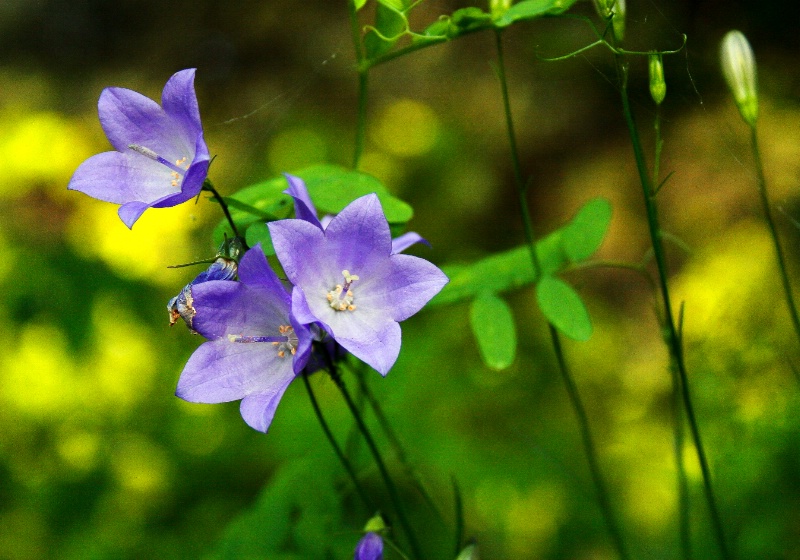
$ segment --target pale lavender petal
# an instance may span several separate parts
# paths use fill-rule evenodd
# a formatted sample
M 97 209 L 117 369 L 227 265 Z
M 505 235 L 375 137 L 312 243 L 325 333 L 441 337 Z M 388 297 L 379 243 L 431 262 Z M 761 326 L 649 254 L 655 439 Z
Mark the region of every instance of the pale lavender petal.
M 218 403 L 241 399 L 248 395 L 264 393 L 274 393 L 287 385 L 294 376 L 291 360 L 279 357 L 276 352 L 265 351 L 270 343 L 237 343 L 224 339 L 203 343 L 190 358 L 181 375 L 176 391 L 177 396 L 190 402 L 207 403 Z
M 295 374 L 299 374 L 308 363 L 311 355 L 313 338 L 310 328 L 298 321 L 294 315 L 290 313 L 290 323 L 294 331 L 298 338 L 295 354 L 293 358 L 293 370 Z
M 290 187 L 283 192 L 291 196 L 294 200 L 295 212 L 296 218 L 304 220 L 315 225 L 321 229 L 323 229 L 321 224 L 317 217 L 317 211 L 310 197 L 305 184 L 301 178 L 284 173 Z
M 105 152 L 91 157 L 80 165 L 69 182 L 68 189 L 82 192 L 97 199 L 118 204 L 133 201 L 150 202 L 161 198 L 171 190 L 177 193 L 180 189 L 170 186 L 171 177 L 169 169 L 149 159 L 116 152 Z
M 438 267 L 423 259 L 408 255 L 393 255 L 390 260 L 391 268 L 386 287 L 386 295 L 388 299 L 388 308 L 391 312 L 393 321 L 402 321 L 415 314 L 446 285 L 449 279 Z
M 275 391 L 250 395 L 243 398 L 240 405 L 240 413 L 247 424 L 258 431 L 265 433 L 268 431 L 279 403 L 285 391 L 294 378 L 294 374 L 291 378 L 286 377 L 285 382 L 282 386 L 277 386 Z
M 122 205 L 118 210 L 118 215 L 125 225 L 130 229 L 132 229 L 133 225 L 150 206 L 146 203 L 142 202 L 130 202 Z
M 287 310 L 289 307 L 290 299 L 290 295 L 268 262 L 259 243 L 245 253 L 241 260 L 238 271 L 239 278 L 242 283 L 252 287 L 259 286 L 266 290 L 274 292 L 278 296 L 285 301 Z
M 175 73 L 166 83 L 162 93 L 162 105 L 165 112 L 183 129 L 184 135 L 188 138 L 195 138 L 202 133 L 202 128 L 199 109 L 194 87 L 194 81 L 196 69 L 187 69 Z
M 342 276 L 334 255 L 324 261 L 321 257 L 328 253 L 325 235 L 322 230 L 307 221 L 296 219 L 288 219 L 268 223 L 271 239 L 284 271 L 291 282 L 296 285 L 301 284 L 308 295 L 324 297 Z M 320 268 L 321 264 L 325 265 L 324 269 Z
M 430 243 L 417 233 L 415 232 L 408 232 L 392 239 L 392 254 L 400 253 L 412 245 L 420 242 L 430 246 Z
M 355 200 L 338 214 L 325 229 L 325 235 L 330 247 L 335 247 L 334 255 L 338 266 L 360 276 L 362 271 L 374 266 L 376 262 L 391 255 L 391 236 L 389 226 L 378 198 L 375 194 L 369 194 Z
M 309 308 L 306 297 L 302 289 L 294 285 L 292 293 L 292 302 L 291 306 L 292 310 L 292 314 L 299 323 L 305 325 L 320 321 L 320 318 Z M 329 330 L 327 326 L 323 322 L 323 328 Z
M 174 122 L 156 102 L 137 92 L 125 88 L 111 87 L 103 90 L 98 103 L 98 108 L 101 125 L 109 140 L 118 152 L 127 152 L 131 143 L 144 146 L 164 156 L 172 158 L 178 155 L 188 138 L 184 136 L 176 143 L 176 127 Z M 192 137 L 192 148 L 194 142 Z
M 385 376 L 394 364 L 399 354 L 401 343 L 401 330 L 399 324 L 393 321 L 386 321 L 379 330 L 373 330 L 372 326 L 358 321 L 350 321 L 344 327 L 336 331 L 335 338 L 338 343 L 352 354 L 372 367 L 382 375 Z
M 321 227 L 325 230 L 334 217 L 334 215 L 330 214 L 325 214 L 320 220 Z

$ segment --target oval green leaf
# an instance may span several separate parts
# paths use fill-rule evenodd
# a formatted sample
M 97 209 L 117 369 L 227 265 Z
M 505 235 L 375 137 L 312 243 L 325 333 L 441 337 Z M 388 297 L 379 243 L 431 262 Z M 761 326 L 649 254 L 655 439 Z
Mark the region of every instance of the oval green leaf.
M 502 370 L 508 368 L 514 361 L 517 343 L 516 331 L 512 311 L 505 301 L 491 293 L 482 293 L 472 303 L 470 311 L 470 323 L 477 342 L 481 356 L 487 367 L 496 370 Z
M 523 0 L 510 7 L 494 24 L 498 27 L 505 27 L 517 21 L 533 19 L 547 15 L 554 15 L 561 14 L 574 4 L 577 0 Z
M 612 205 L 607 199 L 597 198 L 591 200 L 584 205 L 573 219 L 562 231 L 562 241 L 567 257 L 573 262 L 579 262 L 586 259 L 598 250 L 606 235 L 610 224 L 612 213 Z
M 587 309 L 580 297 L 570 285 L 553 276 L 543 276 L 536 286 L 536 297 L 540 309 L 550 323 L 566 336 L 577 341 L 586 341 L 591 337 L 593 329 Z

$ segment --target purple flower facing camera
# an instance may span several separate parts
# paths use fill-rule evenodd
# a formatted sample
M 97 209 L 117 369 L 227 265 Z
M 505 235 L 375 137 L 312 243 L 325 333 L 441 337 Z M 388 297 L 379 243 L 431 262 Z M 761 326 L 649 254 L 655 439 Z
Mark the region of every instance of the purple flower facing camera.
M 194 90 L 195 69 L 188 69 L 176 73 L 168 81 L 163 89 L 161 105 L 139 93 L 125 88 L 111 87 L 103 90 L 98 103 L 99 118 L 104 131 L 115 150 L 94 155 L 80 165 L 71 179 L 67 188 L 83 192 L 97 199 L 121 205 L 118 212 L 123 222 L 130 228 L 148 208 L 171 207 L 195 197 L 200 193 L 207 174 L 210 158 L 203 134 L 198 105 Z

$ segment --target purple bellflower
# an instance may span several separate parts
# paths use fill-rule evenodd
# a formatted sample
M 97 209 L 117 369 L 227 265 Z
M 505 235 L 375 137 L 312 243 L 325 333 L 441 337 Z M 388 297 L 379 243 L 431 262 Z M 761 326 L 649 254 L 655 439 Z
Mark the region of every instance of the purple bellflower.
M 98 104 L 99 116 L 102 128 L 115 150 L 94 155 L 79 166 L 70 181 L 68 189 L 81 191 L 97 199 L 122 205 L 117 213 L 130 229 L 147 208 L 171 207 L 195 197 L 199 194 L 207 174 L 210 158 L 203 134 L 198 105 L 194 90 L 195 68 L 176 72 L 167 82 L 162 92 L 162 106 L 141 94 L 125 88 L 112 87 L 102 90 Z
M 267 432 L 283 393 L 308 362 L 311 349 L 312 334 L 309 328 L 296 321 L 290 312 L 290 294 L 269 265 L 260 246 L 256 245 L 242 257 L 238 270 L 239 282 L 214 280 L 194 285 L 191 289 L 193 310 L 193 329 L 210 340 L 200 346 L 189 359 L 178 381 L 176 395 L 187 401 L 201 403 L 219 403 L 242 399 L 240 410 L 245 422 L 258 431 Z
M 214 261 L 207 269 L 199 274 L 174 297 L 168 302 L 167 309 L 169 313 L 169 320 L 170 326 L 174 325 L 179 318 L 183 319 L 189 329 L 193 331 L 192 322 L 196 312 L 193 306 L 192 288 L 196 285 L 211 280 L 235 280 L 237 272 L 239 258 L 243 248 L 241 238 L 227 239 L 222 243 Z
M 355 551 L 354 560 L 383 560 L 383 541 L 380 535 L 374 532 L 367 532 L 357 545 Z
M 352 202 L 323 229 L 320 223 L 305 219 L 289 219 L 268 223 L 274 248 L 288 278 L 294 285 L 292 293 L 292 313 L 301 324 L 318 323 L 344 348 L 385 376 L 398 358 L 401 341 L 401 331 L 398 323 L 416 313 L 448 282 L 448 278 L 434 265 L 422 258 L 394 253 L 389 226 L 377 196 L 370 193 Z

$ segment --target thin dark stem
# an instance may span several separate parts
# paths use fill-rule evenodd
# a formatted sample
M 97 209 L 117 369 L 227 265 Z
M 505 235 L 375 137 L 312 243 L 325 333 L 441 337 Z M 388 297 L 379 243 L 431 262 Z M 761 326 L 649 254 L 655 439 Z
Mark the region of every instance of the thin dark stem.
M 347 472 L 359 496 L 369 511 L 374 512 L 376 508 L 359 482 L 357 475 L 352 465 L 343 453 L 327 423 L 323 416 L 307 375 L 304 372 L 301 376 L 305 385 L 313 408 L 319 422 L 337 457 Z
M 766 220 L 773 242 L 788 309 L 796 335 L 800 341 L 800 320 L 794 299 L 786 265 L 784 254 L 774 220 L 767 192 L 765 176 L 758 143 L 756 127 L 751 126 L 751 142 L 758 183 L 758 190 Z
M 644 197 L 650 235 L 657 267 L 659 284 L 665 317 L 666 340 L 672 360 L 680 378 L 681 394 L 703 477 L 704 491 L 708 505 L 716 538 L 723 557 L 727 560 L 731 557 L 727 547 L 724 531 L 711 481 L 710 470 L 702 442 L 689 388 L 688 376 L 672 309 L 668 285 L 666 260 L 656 201 L 646 164 L 643 149 L 630 106 L 627 87 L 628 67 L 618 55 L 615 59 L 620 82 L 620 90 L 624 116 L 631 140 Z
M 573 379 L 567 366 L 558 332 L 552 324 L 548 324 L 552 344 L 558 361 L 559 369 L 566 386 L 569 398 L 578 420 L 582 438 L 594 485 L 597 492 L 599 504 L 610 535 L 620 557 L 624 560 L 629 558 L 622 538 L 622 534 L 614 516 L 605 482 L 600 469 L 596 451 L 591 434 L 589 420 Z M 519 158 L 514 129 L 504 62 L 501 31 L 496 30 L 495 34 L 498 59 L 497 72 L 501 87 L 507 129 L 522 220 L 533 267 L 537 274 L 541 269 L 535 249 L 535 239 L 527 199 L 526 185 Z
M 217 200 L 230 226 L 235 237 L 242 239 L 234 222 L 231 215 L 227 204 L 222 196 L 218 192 L 213 185 L 210 180 L 206 179 L 202 186 L 202 190 L 205 190 L 211 193 L 213 197 Z
M 607 525 L 608 530 L 617 549 L 620 558 L 625 559 L 629 558 L 622 536 L 621 530 L 614 515 L 606 484 L 597 457 L 597 453 L 591 433 L 589 420 L 575 383 L 568 369 L 561 345 L 560 338 L 554 326 L 550 323 L 549 328 L 560 371 L 571 403 L 577 417 L 590 471 L 597 494 L 599 504 Z
M 357 63 L 357 70 L 359 78 L 358 100 L 356 134 L 353 161 L 353 168 L 358 169 L 364 147 L 366 130 L 366 120 L 368 89 L 368 79 L 369 67 L 363 64 L 364 58 L 364 51 L 361 40 L 361 34 L 358 21 L 358 15 L 353 0 L 348 0 L 352 39 Z
M 399 521 L 405 533 L 412 552 L 412 556 L 418 560 L 422 559 L 421 549 L 407 517 L 398 492 L 393 480 L 387 469 L 379 450 L 357 407 L 336 368 L 332 360 L 329 364 L 330 374 L 343 396 L 373 457 L 381 475 L 395 509 Z

